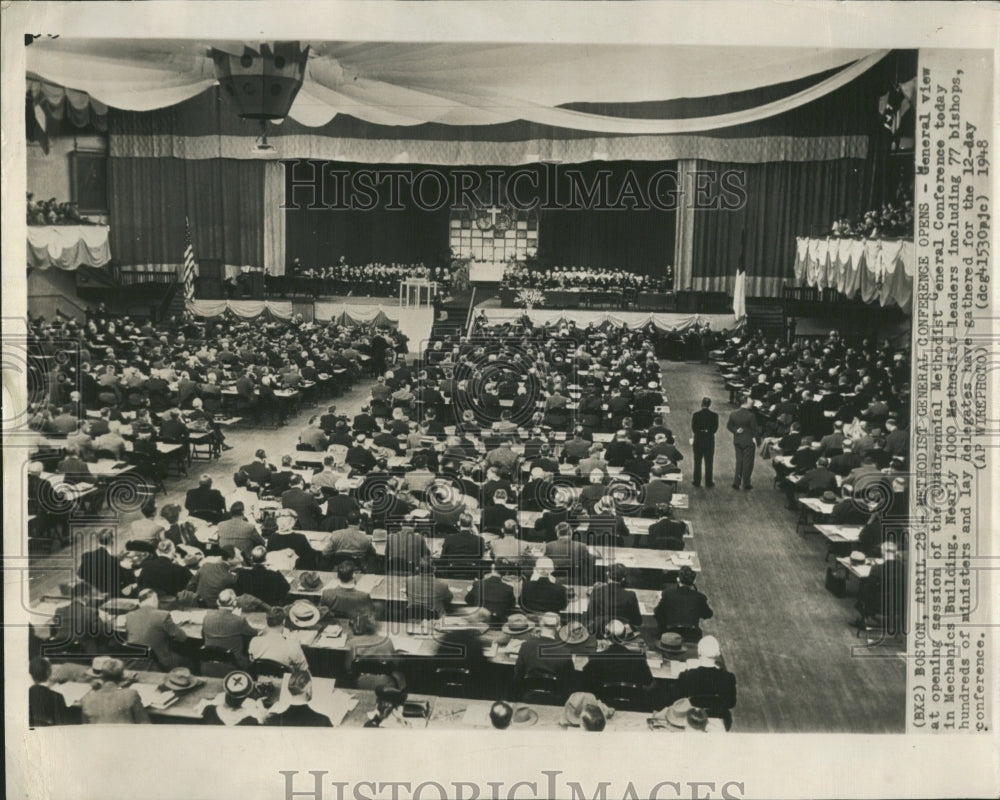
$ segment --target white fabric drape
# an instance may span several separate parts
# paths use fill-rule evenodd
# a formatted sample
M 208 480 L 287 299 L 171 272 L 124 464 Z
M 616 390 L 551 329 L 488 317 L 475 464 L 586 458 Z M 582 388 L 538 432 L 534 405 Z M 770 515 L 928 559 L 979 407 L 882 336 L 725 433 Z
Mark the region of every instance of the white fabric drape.
M 376 124 L 406 126 L 432 122 L 449 125 L 489 125 L 520 120 L 564 128 L 611 134 L 680 134 L 744 124 L 794 109 L 845 85 L 879 61 L 887 51 L 753 48 L 526 44 L 496 45 L 460 43 L 370 43 L 316 42 L 312 47 L 303 85 L 289 115 L 306 126 L 323 126 L 340 112 Z M 53 40 L 38 41 L 27 50 L 27 69 L 46 80 L 86 92 L 109 106 L 129 110 L 147 110 L 173 105 L 195 95 L 217 82 L 208 49 L 215 43 L 180 40 Z M 837 72 L 793 95 L 741 111 L 697 118 L 649 119 L 609 116 L 565 108 L 570 103 L 627 103 L 716 96 L 787 82 L 839 68 Z
M 44 269 L 54 267 L 65 270 L 74 270 L 81 266 L 99 267 L 108 263 L 111 259 L 109 239 L 109 227 L 101 225 L 90 226 L 27 226 L 27 259 L 29 267 Z
M 693 270 L 693 247 L 695 206 L 692 199 L 679 194 L 675 218 L 674 277 L 674 287 L 677 292 L 690 290 Z M 677 184 L 679 188 L 689 187 L 693 185 L 690 175 L 697 167 L 697 161 L 693 159 L 681 159 L 677 165 Z
M 187 310 L 197 316 L 210 318 L 219 316 L 229 311 L 241 318 L 248 319 L 253 319 L 267 311 L 277 318 L 285 320 L 292 318 L 292 303 L 288 301 L 217 300 L 191 300 L 187 305 Z
M 851 298 L 859 293 L 865 302 L 879 301 L 882 306 L 895 303 L 905 310 L 909 309 L 912 298 L 914 262 L 914 245 L 912 241 L 893 239 L 817 239 L 798 237 L 796 241 L 796 258 L 793 272 L 799 285 L 815 287 L 819 289 L 832 288 Z
M 264 236 L 264 267 L 273 275 L 281 275 L 285 274 L 286 254 L 286 216 L 281 207 L 285 202 L 285 170 L 280 162 L 275 161 L 265 164 L 264 176 L 263 230 Z

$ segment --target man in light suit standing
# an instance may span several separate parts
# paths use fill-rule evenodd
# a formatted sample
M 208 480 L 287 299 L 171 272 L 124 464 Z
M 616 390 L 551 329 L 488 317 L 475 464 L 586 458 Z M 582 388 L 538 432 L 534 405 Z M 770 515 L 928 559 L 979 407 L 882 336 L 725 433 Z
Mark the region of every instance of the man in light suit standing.
M 751 480 L 754 463 L 756 447 L 759 443 L 759 427 L 756 415 L 753 408 L 753 399 L 747 394 L 743 400 L 742 406 L 731 414 L 727 423 L 727 430 L 732 433 L 736 459 L 736 464 L 733 488 L 738 490 L 742 488 L 749 491 L 752 487 Z

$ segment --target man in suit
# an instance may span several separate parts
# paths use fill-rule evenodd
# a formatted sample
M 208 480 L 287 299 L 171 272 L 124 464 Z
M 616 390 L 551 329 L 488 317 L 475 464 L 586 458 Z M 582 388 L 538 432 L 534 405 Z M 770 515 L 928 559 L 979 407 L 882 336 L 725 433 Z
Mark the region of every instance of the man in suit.
M 482 608 L 489 612 L 491 623 L 504 623 L 516 607 L 516 598 L 512 587 L 504 582 L 496 567 L 494 561 L 490 574 L 475 581 L 464 599 L 470 608 Z
M 295 670 L 289 677 L 287 687 L 287 693 L 280 698 L 276 707 L 285 709 L 277 712 L 272 711 L 265 721 L 265 725 L 273 726 L 306 727 L 332 727 L 332 723 L 328 717 L 312 709 L 309 704 L 312 697 L 312 680 L 310 674 L 303 670 Z
M 137 585 L 142 589 L 149 589 L 166 597 L 173 597 L 186 588 L 191 580 L 191 575 L 187 568 L 177 562 L 175 545 L 171 540 L 165 539 L 157 544 L 155 556 L 143 562 Z
M 625 646 L 629 631 L 628 626 L 620 620 L 614 619 L 607 624 L 604 634 L 611 644 L 604 651 L 590 656 L 581 676 L 584 689 L 600 696 L 605 685 L 620 683 L 629 683 L 648 690 L 653 688 L 654 680 L 644 652 L 631 650 Z
M 350 511 L 346 517 L 347 526 L 332 532 L 324 549 L 324 557 L 330 562 L 335 564 L 342 561 L 346 558 L 350 558 L 360 565 L 366 564 L 375 554 L 374 547 L 370 537 L 360 527 L 361 517 L 358 511 Z
M 679 632 L 692 642 L 701 639 L 700 620 L 712 618 L 713 612 L 707 601 L 707 597 L 695 587 L 696 574 L 691 566 L 681 566 L 675 585 L 666 587 L 663 591 L 654 612 L 660 634 L 667 632 Z
M 198 487 L 188 490 L 185 499 L 185 507 L 191 515 L 212 523 L 218 523 L 225 513 L 225 500 L 220 492 L 212 487 L 212 478 L 204 473 L 200 477 Z
M 298 525 L 301 530 L 320 530 L 322 526 L 323 513 L 315 496 L 303 488 L 302 476 L 295 474 L 290 481 L 290 488 L 281 495 L 282 508 L 292 509 L 297 515 Z
M 249 659 L 253 662 L 266 659 L 294 670 L 308 670 L 308 664 L 299 642 L 293 634 L 287 636 L 285 630 L 286 613 L 283 608 L 277 607 L 269 610 L 266 614 L 266 628 L 261 634 L 251 639 L 248 648 Z
M 234 655 L 237 664 L 243 669 L 250 667 L 247 652 L 247 642 L 257 635 L 258 631 L 243 616 L 236 613 L 237 596 L 234 590 L 228 588 L 221 591 L 218 596 L 218 608 L 208 611 L 205 615 L 202 628 L 203 642 L 206 647 L 215 647 L 228 651 Z
M 94 659 L 92 670 L 101 681 L 100 687 L 85 695 L 80 702 L 83 721 L 86 724 L 149 724 L 150 720 L 137 691 L 131 688 L 124 688 L 118 685 L 124 680 L 124 665 L 120 660 L 108 657 L 99 657 Z
M 693 448 L 694 468 L 692 483 L 696 487 L 700 486 L 702 477 L 702 466 L 704 463 L 704 476 L 706 488 L 713 488 L 713 472 L 715 441 L 715 435 L 718 430 L 719 424 L 718 414 L 711 410 L 711 398 L 703 397 L 701 404 L 701 408 L 692 415 Z
M 709 716 L 722 719 L 728 731 L 732 724 L 731 709 L 737 704 L 736 677 L 721 666 L 721 652 L 718 640 L 713 636 L 705 636 L 698 642 L 698 657 L 694 664 L 680 674 L 672 689 L 671 702 L 684 698 L 692 699 L 713 698 L 713 704 L 705 708 Z
M 595 584 L 590 596 L 588 614 L 593 630 L 603 630 L 611 620 L 619 620 L 628 624 L 638 631 L 642 625 L 642 615 L 635 592 L 624 589 L 627 578 L 627 568 L 622 564 L 613 564 L 608 572 L 607 582 Z
M 401 572 L 408 574 L 424 559 L 430 559 L 430 551 L 424 537 L 415 531 L 414 527 L 406 526 L 399 530 L 389 534 L 386 543 L 386 567 L 388 572 Z
M 273 472 L 273 466 L 268 463 L 266 453 L 263 449 L 258 449 L 255 453 L 255 457 L 254 461 L 242 466 L 239 471 L 245 472 L 248 476 L 249 480 L 261 487 L 267 487 L 270 483 Z
M 356 567 L 352 560 L 348 559 L 341 562 L 337 569 L 338 581 L 336 585 L 323 591 L 320 601 L 320 605 L 327 607 L 329 615 L 342 619 L 353 619 L 359 614 L 375 614 L 374 604 L 369 594 L 356 588 L 355 573 Z
M 553 560 L 547 557 L 539 557 L 536 562 L 531 578 L 524 586 L 521 596 L 521 605 L 527 613 L 535 613 L 560 612 L 565 609 L 568 601 L 568 594 L 566 588 L 552 580 L 552 574 L 555 568 Z
M 560 521 L 555 527 L 556 540 L 548 542 L 545 547 L 545 554 L 552 562 L 556 570 L 562 574 L 568 575 L 567 583 L 571 585 L 589 585 L 593 581 L 596 569 L 595 560 L 585 544 L 573 539 L 573 530 L 568 521 Z
M 52 672 L 51 663 L 45 658 L 37 657 L 30 660 L 29 671 L 33 683 L 29 690 L 29 726 L 33 728 L 57 725 L 71 724 L 74 719 L 68 708 L 62 694 L 51 689 L 48 685 Z
M 433 565 L 430 558 L 424 558 L 419 562 L 417 574 L 407 577 L 405 581 L 405 588 L 409 609 L 422 608 L 439 617 L 445 614 L 453 596 L 449 586 L 446 581 L 434 577 Z
M 242 560 L 231 547 L 222 547 L 221 551 L 222 557 L 218 562 L 204 562 L 188 584 L 187 589 L 195 593 L 204 607 L 212 608 L 217 605 L 223 592 L 230 591 L 236 584 L 236 576 L 233 571 L 234 567 Z
M 511 700 L 519 700 L 524 694 L 529 680 L 533 677 L 541 675 L 551 675 L 556 677 L 562 696 L 567 695 L 575 677 L 571 651 L 556 638 L 561 621 L 559 615 L 554 613 L 548 613 L 541 615 L 538 638 L 527 639 L 519 650 L 511 685 Z
M 463 512 L 458 518 L 458 529 L 444 538 L 441 554 L 442 558 L 465 559 L 474 560 L 483 558 L 484 545 L 483 540 L 473 529 L 473 520 L 470 514 Z
M 176 667 L 188 665 L 186 661 L 173 647 L 174 643 L 181 643 L 187 641 L 187 635 L 172 619 L 169 612 L 159 609 L 159 597 L 153 589 L 141 589 L 138 595 L 139 607 L 125 614 L 125 624 L 126 640 L 128 644 L 145 647 L 162 671 L 168 671 Z
M 742 406 L 731 414 L 727 423 L 727 430 L 733 434 L 733 440 L 736 458 L 736 468 L 733 484 L 733 488 L 737 490 L 741 489 L 750 490 L 756 447 L 759 442 L 759 427 L 756 414 L 753 408 L 753 402 L 749 395 L 745 395 Z
M 257 598 L 265 604 L 271 606 L 283 605 L 287 597 L 290 586 L 283 574 L 277 570 L 269 569 L 266 565 L 267 551 L 264 545 L 257 545 L 249 553 L 251 564 L 250 568 L 239 570 L 236 574 L 236 590 L 239 595 L 249 594 Z
M 267 545 L 265 541 L 257 530 L 255 525 L 246 519 L 244 503 L 237 501 L 231 506 L 229 519 L 222 522 L 217 526 L 218 542 L 220 547 L 229 546 L 240 551 L 245 559 L 254 547 Z
M 119 596 L 121 589 L 121 574 L 118 560 L 113 551 L 115 536 L 112 528 L 102 528 L 97 535 L 97 547 L 82 554 L 77 576 L 97 589 L 111 597 Z
M 673 486 L 666 481 L 668 474 L 663 465 L 654 465 L 650 472 L 650 480 L 642 486 L 641 491 L 642 504 L 644 509 L 650 509 L 660 505 L 670 505 L 674 494 Z

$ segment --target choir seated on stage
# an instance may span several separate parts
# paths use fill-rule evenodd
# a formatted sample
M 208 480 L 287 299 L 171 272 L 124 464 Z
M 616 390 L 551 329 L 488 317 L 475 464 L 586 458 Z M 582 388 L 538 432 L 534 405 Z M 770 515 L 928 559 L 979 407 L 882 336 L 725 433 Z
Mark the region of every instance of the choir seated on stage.
M 284 276 L 265 275 L 265 290 L 268 295 L 306 294 L 315 296 L 326 295 L 350 296 L 393 297 L 398 295 L 400 283 L 408 279 L 424 279 L 437 282 L 444 287 L 450 286 L 452 278 L 450 269 L 444 266 L 434 270 L 421 263 L 402 264 L 377 262 L 360 265 L 349 264 L 342 256 L 338 263 L 324 267 L 304 266 L 299 258 L 294 258 Z
M 501 288 L 533 288 L 571 290 L 575 289 L 597 291 L 632 290 L 639 292 L 668 292 L 673 290 L 673 267 L 667 266 L 663 278 L 640 274 L 626 270 L 609 268 L 588 268 L 572 266 L 559 266 L 543 269 L 533 269 L 521 263 L 506 267 L 501 284 Z

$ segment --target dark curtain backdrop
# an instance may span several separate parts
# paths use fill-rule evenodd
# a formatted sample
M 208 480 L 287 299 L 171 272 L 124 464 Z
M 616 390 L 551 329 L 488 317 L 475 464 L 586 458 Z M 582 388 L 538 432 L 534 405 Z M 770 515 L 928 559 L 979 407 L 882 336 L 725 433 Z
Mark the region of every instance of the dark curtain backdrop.
M 536 175 L 537 192 L 524 180 L 518 184 L 518 198 L 551 198 L 551 203 L 573 206 L 562 210 L 539 210 L 539 258 L 542 264 L 621 268 L 659 276 L 673 259 L 676 212 L 657 210 L 647 201 L 651 178 L 659 172 L 676 173 L 676 162 L 592 162 L 561 167 L 530 165 L 523 167 Z M 387 211 L 388 193 L 381 190 L 379 207 L 371 211 L 307 209 L 310 190 L 295 189 L 294 200 L 301 208 L 286 210 L 288 262 L 297 257 L 305 267 L 323 267 L 337 262 L 342 254 L 351 263 L 384 262 L 440 264 L 449 242 L 450 207 L 432 211 L 420 209 L 407 192 L 404 183 L 400 199 L 403 210 Z M 617 201 L 624 186 L 636 185 L 646 210 L 623 198 L 622 208 L 603 210 L 572 203 L 566 168 L 578 171 L 584 187 L 599 185 L 598 170 L 608 172 L 603 203 L 609 205 Z M 360 169 L 399 169 L 399 165 L 378 166 L 327 162 L 323 168 L 354 173 Z M 477 193 L 481 203 L 490 204 L 487 167 L 462 167 L 475 172 L 482 180 L 482 189 Z M 443 174 L 451 186 L 454 168 L 407 165 L 406 170 L 415 174 L 429 168 Z M 312 172 L 302 164 L 292 173 L 297 181 L 305 180 Z M 661 197 L 676 186 L 670 177 L 661 182 Z M 505 176 L 496 182 L 502 187 L 514 168 L 497 168 Z M 333 202 L 332 189 L 326 201 Z M 549 189 L 551 180 L 558 188 Z
M 411 198 L 406 182 L 401 181 L 399 200 L 402 210 L 388 210 L 384 207 L 390 203 L 388 188 L 379 188 L 379 203 L 371 210 L 331 210 L 306 208 L 310 194 L 299 189 L 290 198 L 286 187 L 286 202 L 292 199 L 300 208 L 286 210 L 286 263 L 298 257 L 304 268 L 326 267 L 337 263 L 342 255 L 352 264 L 381 263 L 424 263 L 429 266 L 443 263 L 448 245 L 449 225 L 449 207 L 433 211 L 421 209 Z M 418 165 L 366 165 L 335 162 L 326 162 L 323 168 L 353 174 L 359 170 L 404 169 L 415 174 L 425 168 Z M 296 180 L 305 180 L 310 174 L 308 168 L 296 166 L 293 174 Z M 334 189 L 330 188 L 329 203 L 336 203 Z
M 695 210 L 692 261 L 693 288 L 710 291 L 730 291 L 741 256 L 744 235 L 748 296 L 779 296 L 782 284 L 794 278 L 795 237 L 821 234 L 840 215 L 854 216 L 862 210 L 869 184 L 867 163 L 863 160 L 844 159 L 824 162 L 780 162 L 760 164 L 723 164 L 699 161 L 698 170 L 738 170 L 745 174 L 746 205 L 738 210 Z
M 113 259 L 124 266 L 182 264 L 185 244 L 185 217 L 189 218 L 195 258 L 216 258 L 227 264 L 239 266 L 263 266 L 264 252 L 263 203 L 265 162 L 221 159 L 193 161 L 171 158 L 109 158 L 111 244 Z
M 676 175 L 677 162 L 593 162 L 571 165 L 571 169 L 579 171 L 587 186 L 595 186 L 595 175 L 600 170 L 609 170 L 611 174 L 607 182 L 609 202 L 614 204 L 624 186 L 638 186 L 647 208 L 631 207 L 630 201 L 622 197 L 624 208 L 605 210 L 584 207 L 553 211 L 543 211 L 540 218 L 539 249 L 544 262 L 555 265 L 570 266 L 621 268 L 640 273 L 663 277 L 666 265 L 673 263 L 676 220 L 675 210 L 661 210 L 649 201 L 649 194 L 655 190 L 650 181 L 658 173 L 666 172 Z M 673 178 L 666 178 L 659 186 L 659 204 L 668 204 L 669 198 L 663 193 L 677 188 Z M 561 180 L 560 191 L 565 192 L 567 181 Z M 627 183 L 629 174 L 635 177 L 635 183 Z

